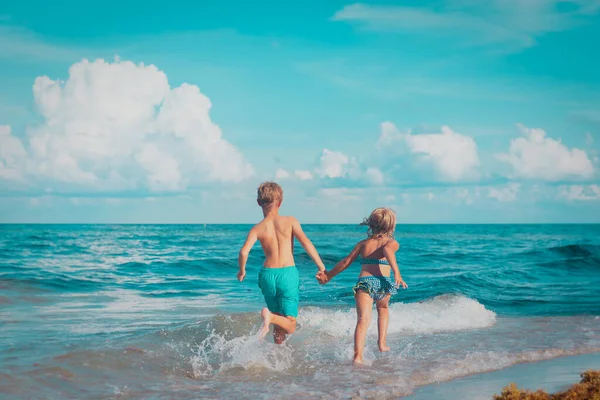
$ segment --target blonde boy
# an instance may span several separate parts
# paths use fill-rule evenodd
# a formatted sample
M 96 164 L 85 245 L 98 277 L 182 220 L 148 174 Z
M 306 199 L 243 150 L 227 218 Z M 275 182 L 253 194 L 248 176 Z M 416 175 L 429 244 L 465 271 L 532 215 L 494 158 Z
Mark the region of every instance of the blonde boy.
M 251 229 L 244 244 L 239 253 L 239 271 L 237 275 L 239 281 L 243 281 L 246 274 L 245 269 L 249 253 L 254 244 L 259 241 L 265 256 L 263 267 L 259 273 L 258 284 L 263 294 L 267 307 L 263 309 L 261 315 L 264 322 L 259 336 L 264 337 L 269 332 L 270 324 L 274 325 L 274 343 L 281 344 L 285 339 L 287 334 L 292 334 L 296 328 L 296 320 L 298 313 L 299 291 L 299 278 L 293 255 L 294 238 L 296 238 L 318 267 L 319 272 L 325 272 L 325 268 L 315 248 L 303 231 L 300 224 L 296 218 L 289 216 L 280 216 L 279 211 L 283 198 L 283 190 L 276 182 L 264 182 L 257 188 L 257 201 L 263 212 L 264 219 Z

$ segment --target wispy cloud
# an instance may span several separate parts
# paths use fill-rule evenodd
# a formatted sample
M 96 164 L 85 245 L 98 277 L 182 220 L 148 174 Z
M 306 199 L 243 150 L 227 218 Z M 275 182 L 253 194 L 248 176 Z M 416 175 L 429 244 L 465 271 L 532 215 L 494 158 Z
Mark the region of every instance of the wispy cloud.
M 564 31 L 586 22 L 588 16 L 596 14 L 600 9 L 600 0 L 581 0 L 563 1 L 559 0 L 521 1 L 494 0 L 487 2 L 469 0 L 449 0 L 440 8 L 370 5 L 358 3 L 345 6 L 333 15 L 332 20 L 351 22 L 366 30 L 374 31 L 401 32 L 439 36 L 457 39 L 462 43 L 473 46 L 494 45 L 516 50 L 534 45 L 537 38 L 549 32 Z
M 479 100 L 528 103 L 558 104 L 577 110 L 582 109 L 598 101 L 597 90 L 594 85 L 561 81 L 536 77 L 505 76 L 491 75 L 484 78 L 462 74 L 450 74 L 441 66 L 418 62 L 413 65 L 419 66 L 413 70 L 404 66 L 395 69 L 392 62 L 370 63 L 364 60 L 367 56 L 362 54 L 353 58 L 335 58 L 298 62 L 293 65 L 298 72 L 324 81 L 342 90 L 355 92 L 382 101 L 401 101 L 414 100 L 415 96 L 470 100 Z M 585 119 L 596 118 L 600 121 L 600 113 L 593 111 L 579 112 L 574 110 L 572 118 Z M 583 102 L 577 99 L 582 97 L 589 99 Z M 460 62 L 468 66 L 468 59 Z
M 24 28 L 8 25 L 0 25 L 0 58 L 12 60 L 29 61 L 35 60 L 36 61 L 74 61 L 82 57 L 87 51 L 84 49 L 64 45 L 54 44 L 37 34 Z M 0 22 L 4 22 L 1 18 Z
M 588 122 L 596 123 L 600 123 L 600 109 L 586 109 L 584 110 L 579 110 L 571 112 L 571 117 L 577 120 Z
M 600 200 L 600 186 L 595 184 L 586 186 L 582 185 L 563 186 L 559 188 L 559 196 L 560 196 L 570 201 L 596 201 Z

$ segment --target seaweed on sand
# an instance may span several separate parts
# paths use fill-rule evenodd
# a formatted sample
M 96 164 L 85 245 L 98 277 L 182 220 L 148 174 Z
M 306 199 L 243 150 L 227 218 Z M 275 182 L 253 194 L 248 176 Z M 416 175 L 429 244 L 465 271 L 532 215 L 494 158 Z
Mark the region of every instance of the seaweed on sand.
M 548 394 L 547 392 L 540 390 L 533 392 L 526 390 L 518 389 L 514 383 L 512 383 L 503 389 L 502 394 L 494 396 L 494 400 L 600 400 L 600 371 L 589 370 L 581 374 L 581 382 L 575 384 L 565 391 L 552 394 Z

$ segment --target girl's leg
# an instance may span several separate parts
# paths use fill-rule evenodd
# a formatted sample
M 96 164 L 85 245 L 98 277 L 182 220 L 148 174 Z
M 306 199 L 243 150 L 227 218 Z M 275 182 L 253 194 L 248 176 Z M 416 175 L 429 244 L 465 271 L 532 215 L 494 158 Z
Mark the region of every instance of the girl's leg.
M 389 319 L 389 313 L 388 306 L 390 298 L 390 295 L 388 295 L 380 300 L 376 301 L 376 305 L 378 316 L 378 344 L 380 352 L 385 352 L 391 350 L 387 345 L 386 341 Z
M 353 362 L 356 364 L 363 364 L 363 352 L 366 338 L 367 330 L 371 321 L 373 299 L 366 293 L 360 290 L 358 290 L 355 295 L 357 314 L 357 323 L 354 338 L 354 357 Z

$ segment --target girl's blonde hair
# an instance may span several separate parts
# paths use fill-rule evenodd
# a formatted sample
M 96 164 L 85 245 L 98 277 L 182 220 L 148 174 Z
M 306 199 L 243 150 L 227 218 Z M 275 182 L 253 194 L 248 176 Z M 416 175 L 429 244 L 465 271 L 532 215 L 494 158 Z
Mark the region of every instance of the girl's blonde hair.
M 372 238 L 377 237 L 385 237 L 383 236 L 393 237 L 396 224 L 396 215 L 394 211 L 388 208 L 378 208 L 373 210 L 369 217 L 363 220 L 363 221 L 360 225 L 369 227 L 367 235 Z

